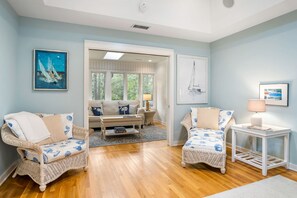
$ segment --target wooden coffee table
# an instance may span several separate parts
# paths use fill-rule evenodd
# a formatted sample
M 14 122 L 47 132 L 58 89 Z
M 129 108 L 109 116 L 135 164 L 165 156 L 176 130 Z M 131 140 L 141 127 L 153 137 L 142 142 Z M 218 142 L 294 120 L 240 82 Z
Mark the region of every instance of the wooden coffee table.
M 141 116 L 137 115 L 119 115 L 115 116 L 101 116 L 100 119 L 101 124 L 102 138 L 105 139 L 107 135 L 108 136 L 123 135 L 135 134 L 139 134 L 140 132 L 142 121 L 143 118 Z M 115 133 L 114 129 L 105 129 L 108 127 L 115 127 L 118 126 L 133 126 L 133 128 L 129 129 L 131 128 L 126 129 L 127 132 L 123 133 Z M 136 131 L 135 126 L 138 126 L 139 130 L 137 130 Z

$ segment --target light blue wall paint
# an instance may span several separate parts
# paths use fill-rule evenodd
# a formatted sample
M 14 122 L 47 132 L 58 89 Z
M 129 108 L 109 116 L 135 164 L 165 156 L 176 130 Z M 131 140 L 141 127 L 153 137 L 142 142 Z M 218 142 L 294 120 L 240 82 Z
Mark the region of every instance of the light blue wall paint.
M 18 105 L 18 109 L 36 112 L 58 113 L 59 112 L 75 112 L 75 123 L 83 126 L 83 44 L 84 40 L 92 40 L 124 43 L 174 49 L 176 54 L 195 55 L 209 57 L 210 53 L 209 44 L 205 43 L 149 35 L 91 27 L 34 19 L 20 17 L 20 34 L 19 38 L 17 80 L 18 78 L 18 98 L 22 98 Z M 69 52 L 69 92 L 54 92 L 32 91 L 32 50 L 35 48 L 66 50 Z M 176 114 L 174 119 L 175 127 L 175 141 L 186 138 L 186 134 L 182 129 L 180 122 L 185 114 L 190 110 L 190 105 L 174 105 Z
M 16 102 L 18 101 L 16 98 L 16 68 L 17 52 L 18 30 L 18 19 L 16 13 L 12 9 L 9 4 L 5 1 L 0 1 L 0 65 L 0 88 L 1 92 L 0 103 L 0 126 L 2 126 L 3 116 L 8 113 L 16 111 Z M 16 149 L 3 143 L 0 139 L 0 176 L 17 158 Z
M 258 98 L 259 83 L 281 82 L 290 83 L 289 97 L 290 103 L 288 107 L 267 106 L 267 112 L 262 114 L 264 123 L 278 125 L 288 127 L 293 130 L 290 141 L 290 162 L 297 165 L 297 93 L 296 89 L 297 71 L 297 11 L 291 13 L 236 34 L 212 43 L 211 44 L 211 65 L 212 69 L 211 76 L 211 102 L 213 106 L 217 106 L 226 109 L 234 109 L 237 123 L 241 123 L 248 122 L 252 114 L 247 111 L 247 100 L 253 98 Z M 283 157 L 282 150 L 283 139 L 269 140 L 269 153 Z M 239 139 L 241 146 L 249 147 L 250 143 L 246 137 L 241 136 Z M 261 149 L 260 143 L 258 148 Z

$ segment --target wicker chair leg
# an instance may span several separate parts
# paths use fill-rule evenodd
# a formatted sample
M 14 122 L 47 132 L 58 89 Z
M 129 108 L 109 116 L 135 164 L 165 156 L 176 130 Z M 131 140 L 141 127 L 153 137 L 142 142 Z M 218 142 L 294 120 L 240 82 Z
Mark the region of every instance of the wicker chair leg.
M 40 185 L 39 188 L 41 192 L 44 192 L 46 188 L 46 185 Z
M 181 164 L 184 169 L 186 167 L 186 163 L 182 161 Z
M 86 173 L 88 170 L 88 166 L 86 166 L 83 168 Z
M 13 173 L 12 178 L 15 178 L 17 175 L 17 170 L 15 170 L 14 175 Z
M 225 168 L 221 168 L 220 170 L 222 174 L 225 174 L 226 173 L 226 169 Z

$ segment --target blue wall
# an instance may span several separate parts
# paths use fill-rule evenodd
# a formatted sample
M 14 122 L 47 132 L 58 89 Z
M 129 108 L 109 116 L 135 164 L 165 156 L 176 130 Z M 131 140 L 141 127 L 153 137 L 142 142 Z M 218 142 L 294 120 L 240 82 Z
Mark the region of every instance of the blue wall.
M 209 57 L 210 53 L 209 44 L 199 42 L 177 39 L 120 31 L 84 26 L 56 22 L 20 17 L 20 23 L 18 57 L 17 80 L 18 78 L 18 92 L 17 97 L 23 99 L 18 102 L 18 109 L 36 112 L 58 113 L 59 112 L 75 112 L 75 124 L 83 125 L 83 70 L 84 40 L 92 40 L 124 43 L 174 49 L 176 54 L 181 54 L 203 56 Z M 54 92 L 32 91 L 32 50 L 35 48 L 66 50 L 69 52 L 69 92 Z M 177 142 L 182 139 L 186 139 L 186 133 L 182 128 L 180 122 L 185 114 L 190 108 L 190 106 L 182 105 L 175 105 L 175 140 Z
M 262 114 L 264 123 L 277 125 L 291 128 L 293 130 L 290 141 L 290 162 L 297 165 L 297 133 L 297 124 L 296 120 L 297 116 L 297 93 L 296 89 L 297 71 L 297 13 L 296 11 L 270 21 L 217 41 L 211 44 L 211 65 L 212 69 L 211 76 L 211 104 L 225 109 L 234 109 L 237 123 L 241 123 L 248 122 L 252 114 L 247 111 L 247 99 L 258 98 L 259 83 L 284 82 L 290 84 L 289 97 L 290 103 L 288 107 L 267 106 L 267 112 Z M 269 153 L 283 157 L 282 150 L 283 140 L 280 139 L 268 141 Z M 241 136 L 239 139 L 241 146 L 249 147 L 250 143 L 246 137 Z M 260 141 L 258 143 L 259 150 L 261 148 Z
M 0 127 L 2 124 L 3 116 L 8 113 L 16 111 L 16 80 L 17 76 L 16 73 L 16 69 L 18 33 L 18 19 L 16 13 L 12 9 L 9 4 L 5 1 L 0 1 L 0 65 L 0 88 L 1 92 L 0 103 Z M 3 143 L 0 139 L 0 175 L 10 166 L 15 159 L 17 159 L 16 153 L 16 149 Z

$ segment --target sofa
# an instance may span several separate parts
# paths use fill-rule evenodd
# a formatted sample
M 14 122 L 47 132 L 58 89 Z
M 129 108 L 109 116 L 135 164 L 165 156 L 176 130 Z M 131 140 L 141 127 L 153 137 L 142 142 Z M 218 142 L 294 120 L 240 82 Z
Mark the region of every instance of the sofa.
M 103 116 L 110 115 L 120 115 L 119 111 L 119 107 L 129 105 L 129 114 L 135 114 L 139 115 L 143 118 L 142 125 L 144 124 L 144 109 L 140 107 L 140 101 L 138 100 L 126 100 L 114 101 L 96 100 L 89 100 L 88 106 L 88 110 L 89 128 L 97 128 L 101 127 L 100 118 L 100 116 L 95 116 L 92 110 L 92 107 L 100 107 L 102 112 Z

